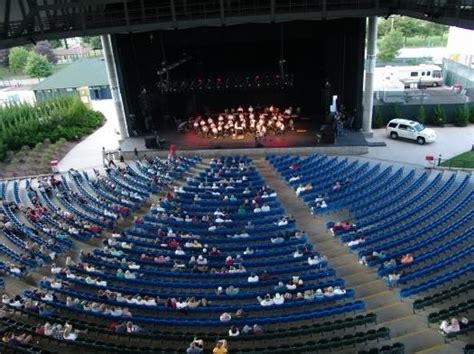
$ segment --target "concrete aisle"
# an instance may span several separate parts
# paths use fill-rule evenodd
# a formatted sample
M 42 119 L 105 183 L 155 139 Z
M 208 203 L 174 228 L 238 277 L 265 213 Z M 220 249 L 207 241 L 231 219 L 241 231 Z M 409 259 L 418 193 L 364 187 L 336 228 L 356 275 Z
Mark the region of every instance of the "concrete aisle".
M 263 158 L 255 159 L 255 164 L 269 186 L 277 192 L 282 205 L 290 215 L 294 217 L 299 228 L 306 232 L 318 251 L 329 257 L 329 265 L 336 270 L 338 277 L 345 279 L 347 288 L 353 288 L 356 292 L 356 299 L 365 300 L 367 311 L 377 313 L 379 326 L 389 327 L 391 332 L 391 340 L 380 344 L 379 346 L 395 342 L 404 342 L 406 349 L 406 353 L 422 352 L 427 353 L 461 353 L 464 344 L 460 342 L 445 344 L 442 337 L 435 329 L 427 327 L 427 320 L 425 316 L 418 314 L 413 314 L 411 302 L 401 302 L 397 290 L 390 290 L 372 269 L 359 264 L 357 257 L 343 244 L 326 232 L 326 219 L 311 215 L 309 209 L 302 200 L 298 198 L 295 192 L 281 179 L 276 170 Z M 333 215 L 332 220 L 344 219 L 344 215 Z

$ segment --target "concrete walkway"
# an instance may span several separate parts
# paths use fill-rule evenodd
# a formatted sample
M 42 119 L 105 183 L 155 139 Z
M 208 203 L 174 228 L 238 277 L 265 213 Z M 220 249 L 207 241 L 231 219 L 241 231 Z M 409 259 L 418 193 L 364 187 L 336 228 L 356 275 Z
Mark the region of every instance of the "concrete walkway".
M 103 113 L 107 120 L 104 125 L 95 132 L 79 143 L 59 162 L 59 170 L 62 172 L 69 170 L 70 168 L 83 169 L 102 166 L 102 147 L 104 147 L 108 150 L 118 149 L 119 134 L 117 134 L 118 128 L 117 118 L 114 105 L 112 100 L 104 100 L 100 101 L 93 101 L 93 109 L 102 113 Z
M 399 342 L 405 343 L 406 353 L 424 352 L 437 353 L 460 353 L 464 343 L 445 344 L 441 335 L 434 329 L 427 327 L 427 320 L 425 316 L 418 314 L 413 314 L 411 302 L 401 302 L 397 290 L 390 290 L 372 269 L 359 264 L 357 257 L 343 244 L 326 232 L 326 223 L 329 219 L 313 216 L 306 205 L 296 194 L 280 177 L 270 164 L 262 158 L 255 160 L 255 164 L 269 186 L 277 192 L 281 203 L 288 213 L 294 217 L 299 228 L 307 233 L 311 242 L 315 245 L 315 249 L 328 257 L 330 266 L 336 270 L 337 276 L 345 279 L 347 288 L 353 288 L 356 292 L 356 298 L 365 301 L 367 312 L 373 312 L 377 314 L 379 325 L 389 327 L 391 331 L 391 340 L 380 344 Z M 331 220 L 339 220 L 348 215 L 333 215 Z

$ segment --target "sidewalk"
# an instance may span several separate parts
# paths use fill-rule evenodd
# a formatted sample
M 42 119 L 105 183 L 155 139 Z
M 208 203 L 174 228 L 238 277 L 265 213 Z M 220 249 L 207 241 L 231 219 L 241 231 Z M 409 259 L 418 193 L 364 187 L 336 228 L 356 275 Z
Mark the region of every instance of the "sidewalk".
M 103 126 L 84 140 L 76 145 L 59 163 L 59 168 L 60 172 L 68 171 L 71 168 L 82 169 L 102 166 L 102 147 L 104 147 L 108 150 L 117 149 L 119 138 L 117 126 L 117 118 L 115 112 L 114 104 L 112 100 L 103 100 L 101 101 L 93 101 L 93 108 L 98 111 L 102 112 L 105 116 L 107 120 Z

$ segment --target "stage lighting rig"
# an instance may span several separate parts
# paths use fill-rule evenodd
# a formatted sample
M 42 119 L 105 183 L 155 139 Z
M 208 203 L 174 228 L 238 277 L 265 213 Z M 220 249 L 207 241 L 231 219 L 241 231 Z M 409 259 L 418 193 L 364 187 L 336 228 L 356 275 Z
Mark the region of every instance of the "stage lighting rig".
M 191 57 L 187 55 L 183 55 L 185 56 L 181 59 L 173 63 L 167 65 L 166 62 L 162 62 L 161 66 L 163 66 L 157 72 L 158 77 L 159 75 L 159 81 L 157 82 L 157 86 L 163 94 L 170 91 L 170 83 L 171 81 L 170 76 L 170 72 L 180 66 L 191 60 Z
M 166 62 L 162 63 L 162 67 L 161 69 L 157 71 L 157 75 L 160 76 L 170 72 L 172 70 L 187 62 L 191 59 L 191 57 L 186 55 L 181 59 L 175 62 L 168 65 L 166 65 Z

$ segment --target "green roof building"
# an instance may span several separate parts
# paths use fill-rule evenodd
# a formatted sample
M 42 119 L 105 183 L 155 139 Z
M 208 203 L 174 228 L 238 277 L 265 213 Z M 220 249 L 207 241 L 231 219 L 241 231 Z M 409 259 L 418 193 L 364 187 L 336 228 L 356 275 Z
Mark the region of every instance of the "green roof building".
M 106 68 L 105 61 L 101 58 L 83 58 L 71 64 L 42 81 L 33 88 L 37 101 L 42 101 L 57 97 L 68 96 L 79 96 L 79 88 L 88 87 L 91 100 L 111 99 L 111 93 Z

